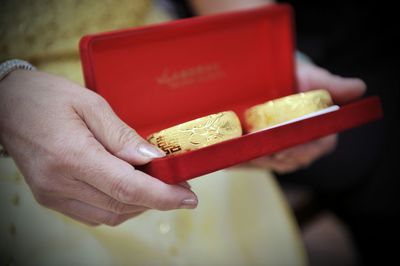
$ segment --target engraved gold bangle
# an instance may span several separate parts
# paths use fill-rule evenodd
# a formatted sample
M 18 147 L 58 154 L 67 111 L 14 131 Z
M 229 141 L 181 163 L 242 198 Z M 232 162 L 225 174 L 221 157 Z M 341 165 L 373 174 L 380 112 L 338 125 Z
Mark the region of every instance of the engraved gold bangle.
M 272 100 L 262 104 L 251 107 L 245 111 L 245 119 L 251 133 L 252 132 L 266 128 L 300 117 L 326 108 L 333 105 L 332 99 L 328 91 L 320 89 L 296 94 Z
M 213 114 L 193 120 L 162 130 L 149 136 L 148 141 L 161 149 L 168 155 L 177 154 L 201 148 L 243 135 L 242 134 L 242 129 L 240 121 L 236 114 L 232 111 L 227 111 Z

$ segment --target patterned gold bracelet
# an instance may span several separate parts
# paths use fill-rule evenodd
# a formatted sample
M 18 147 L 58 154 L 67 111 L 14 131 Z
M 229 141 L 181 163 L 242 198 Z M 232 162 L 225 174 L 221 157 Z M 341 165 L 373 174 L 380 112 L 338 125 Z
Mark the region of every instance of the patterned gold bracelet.
M 240 136 L 242 135 L 242 128 L 238 116 L 232 111 L 227 111 L 210 115 L 180 124 L 160 131 L 149 136 L 148 141 L 161 149 L 168 155 L 183 153 L 184 152 L 194 150 Z
M 328 91 L 320 89 L 296 94 L 272 100 L 262 104 L 254 106 L 246 110 L 245 114 L 245 118 L 251 132 L 267 128 L 302 116 L 321 110 L 334 104 Z

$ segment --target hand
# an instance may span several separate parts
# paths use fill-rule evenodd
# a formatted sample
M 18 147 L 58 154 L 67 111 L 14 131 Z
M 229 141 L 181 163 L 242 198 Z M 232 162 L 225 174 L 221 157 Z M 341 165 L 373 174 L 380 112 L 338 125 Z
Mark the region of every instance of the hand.
M 355 78 L 346 78 L 331 74 L 326 70 L 312 64 L 299 62 L 297 68 L 297 78 L 298 90 L 301 92 L 310 90 L 323 88 L 329 91 L 335 104 L 343 104 L 349 102 L 358 98 L 364 94 L 366 89 L 366 85 L 362 80 Z M 331 135 L 315 141 L 293 147 L 277 153 L 268 157 L 264 157 L 251 161 L 250 164 L 256 166 L 272 170 L 280 174 L 290 173 L 309 166 L 316 160 L 328 154 L 334 150 L 337 144 L 337 135 Z
M 149 209 L 168 210 L 180 208 L 196 208 L 197 198 L 186 183 L 179 185 L 168 185 L 136 169 L 132 165 L 144 164 L 155 158 L 164 156 L 163 152 L 151 145 L 118 118 L 104 99 L 93 92 L 61 78 L 40 72 L 17 70 L 8 75 L 0 84 L 0 141 L 14 159 L 39 203 L 85 223 L 92 225 L 105 224 L 114 226 Z

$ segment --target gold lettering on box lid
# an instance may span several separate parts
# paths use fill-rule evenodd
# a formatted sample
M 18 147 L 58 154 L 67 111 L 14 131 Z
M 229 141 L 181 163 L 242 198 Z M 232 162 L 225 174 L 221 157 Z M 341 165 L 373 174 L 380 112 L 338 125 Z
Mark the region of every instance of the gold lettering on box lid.
M 168 67 L 164 68 L 160 76 L 156 77 L 156 83 L 159 85 L 166 86 L 172 89 L 176 89 L 198 83 L 219 79 L 224 78 L 225 74 L 220 64 L 216 63 L 209 63 L 207 64 L 200 64 L 178 70 L 170 70 Z

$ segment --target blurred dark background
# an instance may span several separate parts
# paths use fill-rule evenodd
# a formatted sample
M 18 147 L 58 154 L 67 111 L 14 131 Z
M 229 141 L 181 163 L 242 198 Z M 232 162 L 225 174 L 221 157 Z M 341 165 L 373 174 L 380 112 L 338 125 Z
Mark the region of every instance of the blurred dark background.
M 347 224 L 353 236 L 355 245 L 359 253 L 359 265 L 380 265 L 394 260 L 397 252 L 394 243 L 399 240 L 400 192 L 398 173 L 399 130 L 397 124 L 399 120 L 399 80 L 400 68 L 398 52 L 399 46 L 399 33 L 394 6 L 371 1 L 333 1 L 328 4 L 324 1 L 289 1 L 295 11 L 297 42 L 298 49 L 311 57 L 314 62 L 336 74 L 352 77 L 359 77 L 365 81 L 368 88 L 367 95 L 379 95 L 382 101 L 385 118 L 378 122 L 345 132 L 339 135 L 339 146 L 333 154 L 320 160 L 307 170 L 279 177 L 282 182 L 293 182 L 310 187 L 313 192 L 315 210 L 326 208 L 331 210 Z

